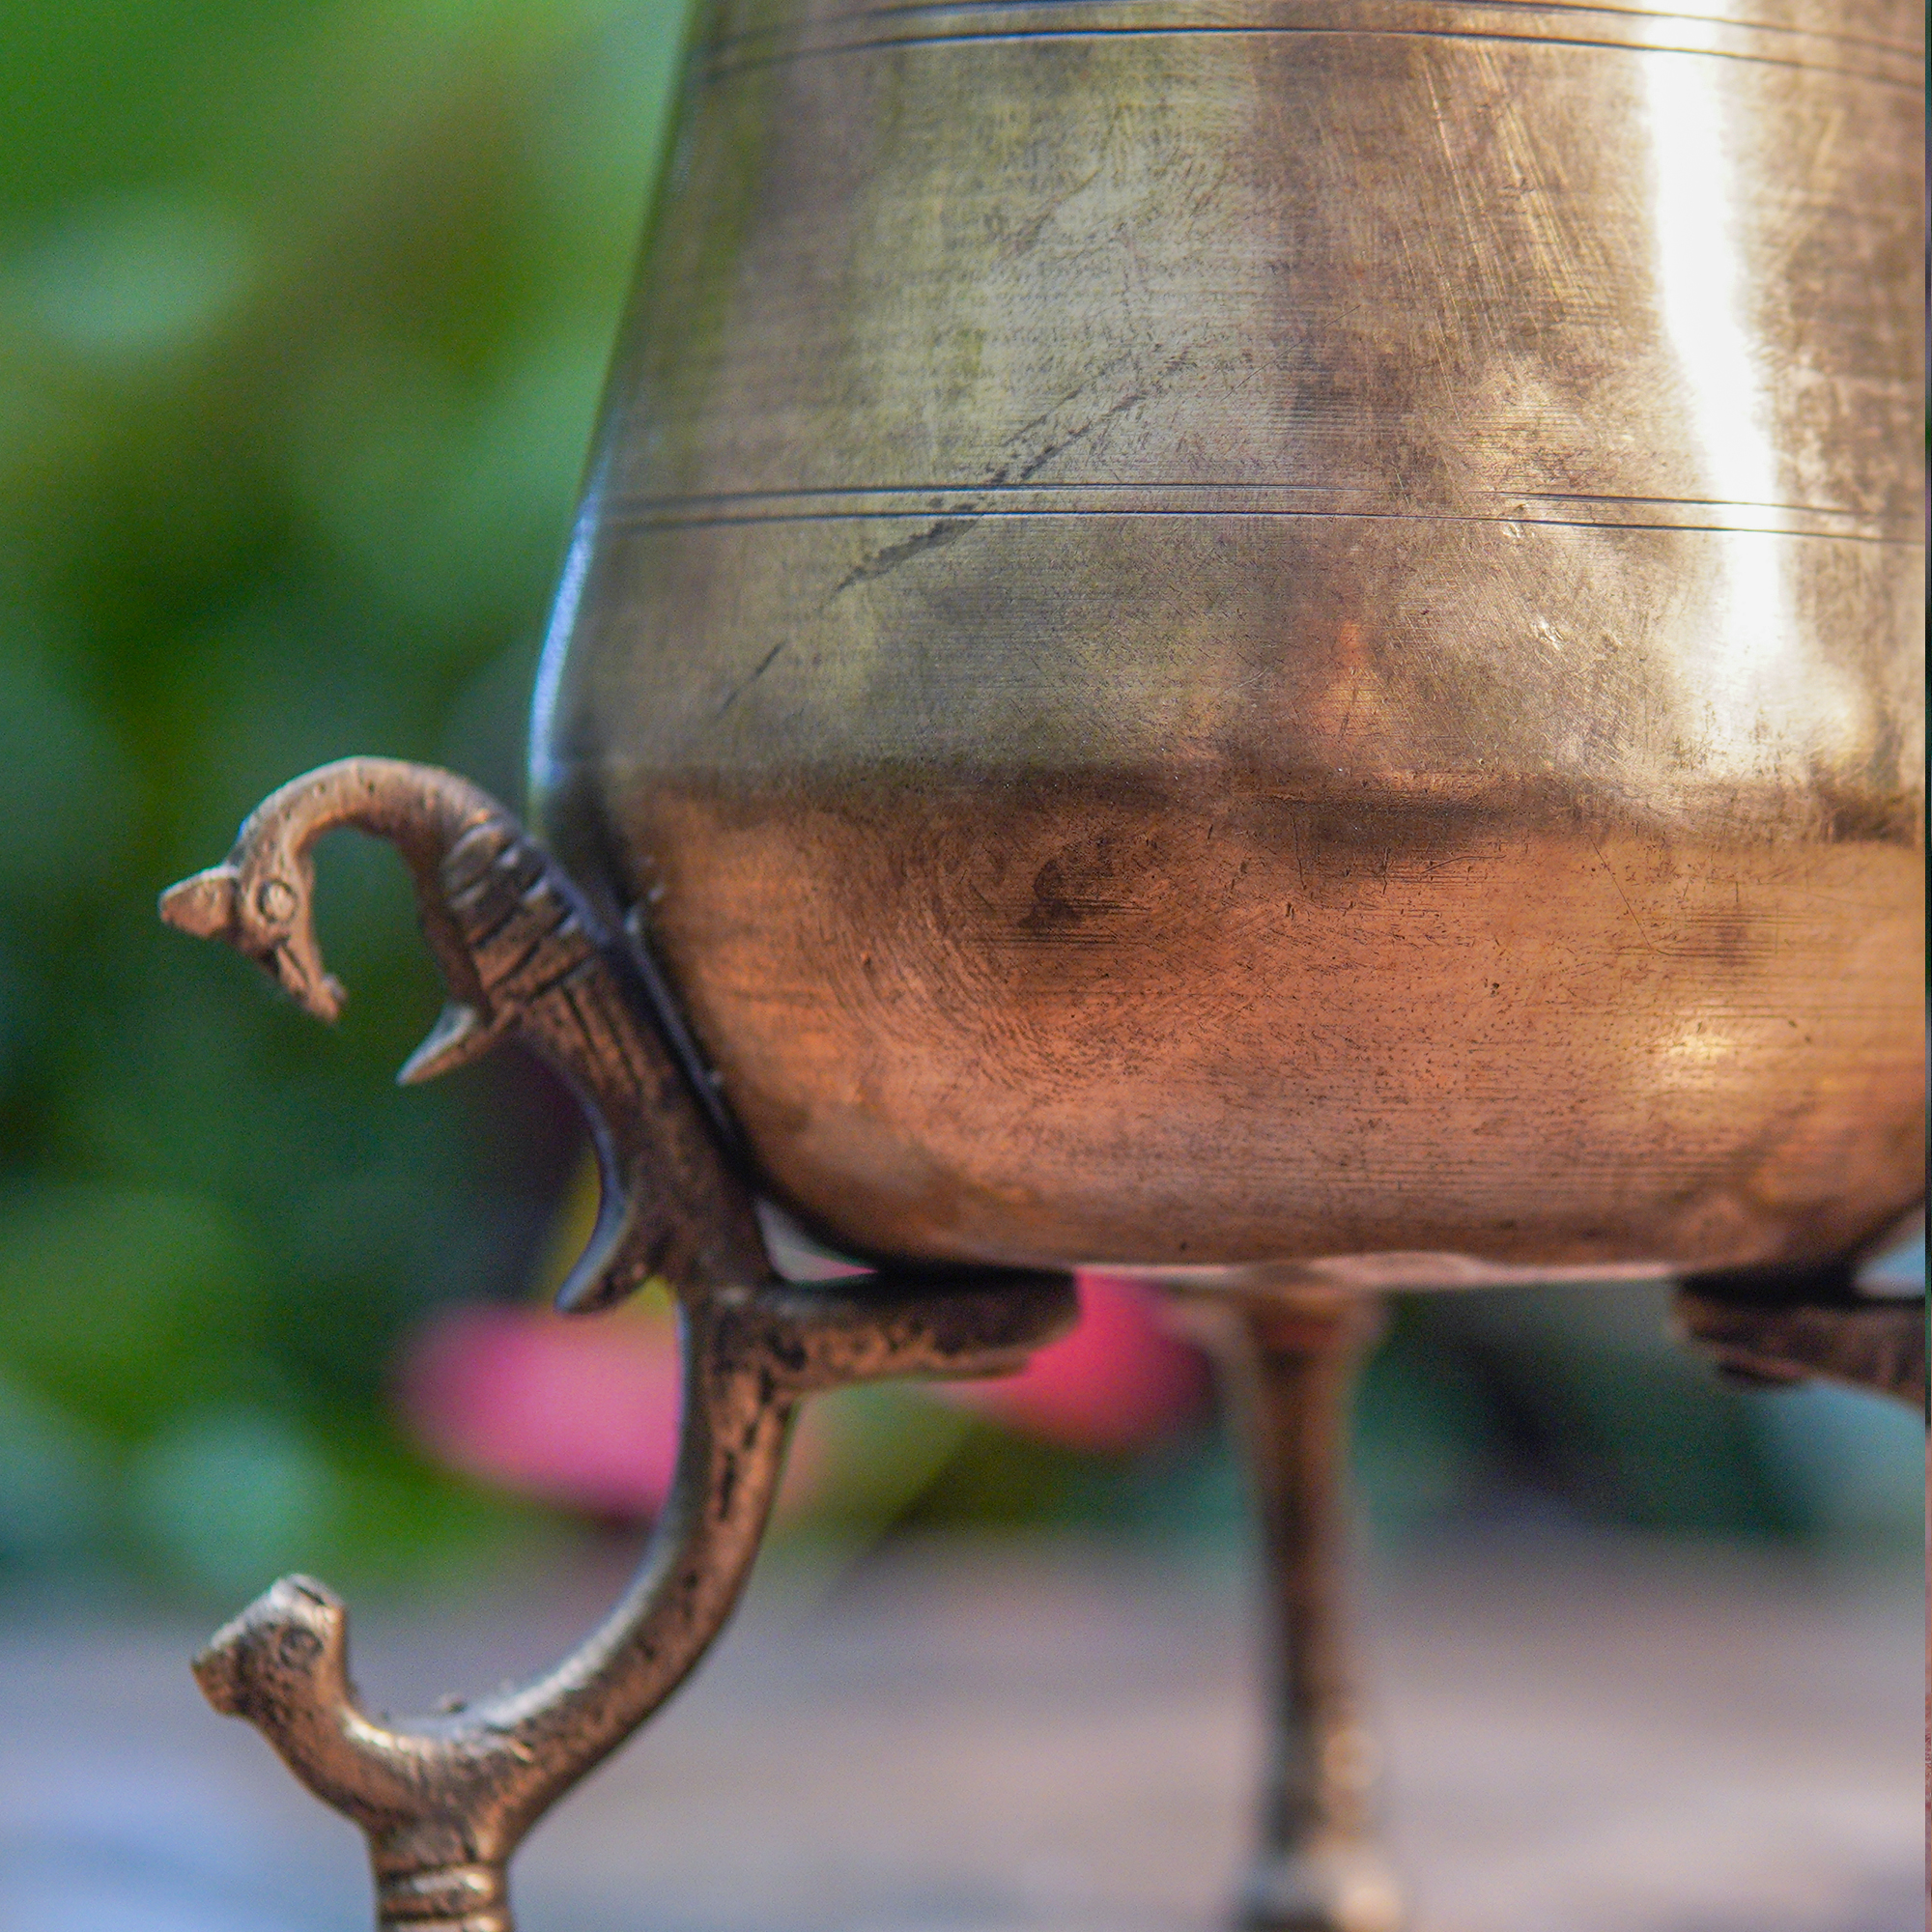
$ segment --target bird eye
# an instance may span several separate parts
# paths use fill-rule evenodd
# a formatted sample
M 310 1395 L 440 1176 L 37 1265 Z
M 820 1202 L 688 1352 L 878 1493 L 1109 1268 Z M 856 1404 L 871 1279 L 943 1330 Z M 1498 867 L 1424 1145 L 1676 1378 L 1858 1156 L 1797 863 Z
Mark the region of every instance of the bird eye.
M 260 884 L 255 896 L 258 911 L 265 919 L 278 923 L 286 920 L 296 911 L 297 897 L 291 887 L 281 879 L 271 878 Z

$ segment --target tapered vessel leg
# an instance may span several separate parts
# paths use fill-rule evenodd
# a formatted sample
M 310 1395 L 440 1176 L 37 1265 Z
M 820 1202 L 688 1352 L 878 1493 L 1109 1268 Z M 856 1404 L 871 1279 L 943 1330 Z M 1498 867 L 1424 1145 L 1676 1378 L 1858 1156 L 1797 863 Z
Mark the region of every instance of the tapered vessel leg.
M 1250 1473 L 1260 1523 L 1270 1738 L 1261 1820 L 1261 1843 L 1239 1908 L 1247 1932 L 1394 1932 L 1406 1922 L 1400 1893 L 1374 1832 L 1372 1804 L 1378 1753 L 1362 1713 L 1348 1588 L 1351 1535 L 1348 1466 L 1350 1404 L 1355 1378 L 1381 1321 L 1371 1298 L 1244 1297 L 1229 1326 L 1225 1358 L 1234 1416 Z

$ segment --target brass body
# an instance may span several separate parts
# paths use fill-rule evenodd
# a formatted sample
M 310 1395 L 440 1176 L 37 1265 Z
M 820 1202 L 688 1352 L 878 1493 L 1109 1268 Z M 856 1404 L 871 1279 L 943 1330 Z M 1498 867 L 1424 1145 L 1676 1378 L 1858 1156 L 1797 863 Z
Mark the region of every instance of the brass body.
M 457 1712 L 394 1723 L 364 1711 L 348 1680 L 343 1607 L 318 1584 L 285 1578 L 215 1637 L 197 1674 L 369 1837 L 382 1927 L 511 1932 L 505 1863 L 540 1813 L 669 1695 L 727 1617 L 757 1543 L 793 1406 L 817 1389 L 892 1375 L 1008 1372 L 1072 1315 L 1064 1278 L 909 1268 L 816 1290 L 778 1279 L 753 1208 L 757 1185 L 838 1243 L 889 1261 L 1127 1264 L 1228 1293 L 1191 1305 L 1227 1347 L 1264 1527 L 1277 1670 L 1260 1849 L 1239 1914 L 1247 1932 L 1398 1932 L 1404 1910 L 1372 1833 L 1372 1770 L 1339 1599 L 1345 1393 L 1376 1313 L 1353 1290 L 1569 1274 L 1774 1269 L 1680 1298 L 1689 1331 L 1734 1369 L 1780 1379 L 1815 1372 L 1923 1400 L 1919 1311 L 1856 1301 L 1843 1262 L 1920 1194 L 1918 19 L 1900 0 L 1746 0 L 1703 15 L 1528 0 L 1067 0 L 852 6 L 725 0 L 699 23 L 676 144 L 617 365 L 536 701 L 533 787 L 554 856 L 453 775 L 359 758 L 293 781 L 249 817 L 229 859 L 163 896 L 174 924 L 238 946 L 322 1018 L 340 1003 L 314 938 L 309 846 L 348 823 L 401 846 L 452 1003 L 404 1074 L 426 1079 L 517 1035 L 570 1077 L 596 1122 L 605 1209 L 563 1298 L 588 1309 L 668 1277 L 684 1319 L 684 1422 L 674 1491 L 631 1592 L 554 1670 Z
M 1009 1374 L 1074 1317 L 1075 1293 L 1065 1276 L 983 1269 L 880 1272 L 859 1282 L 795 1287 L 774 1273 L 741 1169 L 678 1064 L 680 1050 L 630 952 L 500 805 L 452 773 L 355 757 L 292 780 L 248 816 L 227 860 L 165 892 L 160 914 L 186 933 L 234 945 L 319 1018 L 333 1019 L 343 999 L 316 940 L 312 846 L 327 831 L 350 825 L 396 843 L 411 870 L 423 927 L 449 988 L 449 1005 L 401 1077 L 432 1079 L 513 1037 L 551 1061 L 586 1106 L 604 1180 L 599 1222 L 559 1300 L 578 1312 L 610 1306 L 651 1279 L 668 1280 L 680 1310 L 683 1374 L 679 1451 L 673 1484 L 633 1585 L 601 1627 L 549 1672 L 431 1717 L 396 1721 L 366 1711 L 349 1678 L 346 1608 L 323 1584 L 286 1577 L 218 1633 L 194 1668 L 215 1708 L 252 1720 L 315 1794 L 361 1827 L 370 1845 L 383 1932 L 513 1932 L 506 1865 L 539 1816 L 673 1692 L 727 1619 L 755 1553 L 799 1401 L 825 1388 L 898 1376 Z M 1328 1292 L 1196 1301 L 1229 1353 L 1264 1533 L 1278 1670 L 1261 1846 L 1240 1916 L 1247 1932 L 1400 1932 L 1403 1906 L 1370 1830 L 1374 1749 L 1361 1722 L 1340 1599 L 1342 1426 L 1350 1373 L 1377 1323 L 1372 1302 Z M 1817 1277 L 1798 1301 L 1761 1280 L 1750 1294 L 1681 1296 L 1690 1332 L 1733 1368 L 1781 1380 L 1819 1373 L 1924 1403 L 1923 1310 L 1859 1302 Z
M 644 906 L 650 945 L 768 1186 L 848 1249 L 929 1259 L 1297 1271 L 1368 1284 L 1812 1264 L 1866 1242 L 1920 1195 L 1920 18 L 1892 0 L 1739 0 L 1702 12 L 1433 0 L 1086 0 L 881 7 L 725 0 L 703 16 L 537 700 L 534 791 L 552 847 L 608 914 Z

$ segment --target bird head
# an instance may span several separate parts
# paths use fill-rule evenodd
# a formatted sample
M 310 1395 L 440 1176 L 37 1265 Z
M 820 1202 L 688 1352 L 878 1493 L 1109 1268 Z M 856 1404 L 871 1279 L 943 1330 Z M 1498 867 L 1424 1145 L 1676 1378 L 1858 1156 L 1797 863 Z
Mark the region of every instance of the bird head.
M 326 1586 L 302 1576 L 285 1577 L 219 1631 L 193 1662 L 193 1673 L 205 1695 L 219 1713 L 258 1719 L 296 1709 L 339 1706 L 350 1696 L 347 1680 L 347 1611 L 340 1599 Z
M 228 860 L 176 884 L 160 895 L 159 914 L 169 924 L 197 937 L 224 940 L 268 970 L 313 1016 L 331 1021 L 339 1015 L 344 998 L 343 986 L 325 969 L 312 921 L 313 872 L 305 853 L 291 852 L 281 838 L 250 839 L 248 826 Z

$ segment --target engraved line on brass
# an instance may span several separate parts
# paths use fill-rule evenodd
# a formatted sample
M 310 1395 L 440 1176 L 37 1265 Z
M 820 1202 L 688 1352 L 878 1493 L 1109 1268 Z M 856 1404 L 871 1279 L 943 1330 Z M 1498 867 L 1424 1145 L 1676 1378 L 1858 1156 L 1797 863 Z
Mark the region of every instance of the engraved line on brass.
M 1566 0 L 1472 0 L 1468 12 L 1553 16 L 1596 14 L 1611 18 L 1702 26 L 1742 33 L 1757 33 L 1826 42 L 1918 60 L 1925 56 L 1922 43 L 1901 43 L 1833 29 L 1684 11 L 1592 4 L 1566 4 Z M 1125 7 L 1144 4 L 1144 0 L 912 0 L 912 4 L 861 8 L 817 16 L 810 27 L 823 31 L 873 21 L 980 14 L 1015 14 L 1060 9 Z M 800 30 L 795 22 L 786 21 L 757 26 L 698 43 L 690 57 L 698 63 L 753 43 L 778 41 Z M 1266 29 L 1266 22 L 1190 23 L 1179 31 Z M 1456 0 L 1438 0 L 1438 4 L 1454 5 Z
M 1796 539 L 1917 548 L 1917 538 L 1852 531 L 1808 530 L 1731 523 L 1642 522 L 1578 518 L 1488 516 L 1463 513 L 1265 508 L 1262 509 L 1116 508 L 1064 509 L 1034 507 L 1008 510 L 965 507 L 952 513 L 949 520 L 963 525 L 980 521 L 1111 519 L 1388 521 L 1418 524 L 1510 525 L 1532 527 L 1726 534 L 1759 534 Z M 933 513 L 921 510 L 832 510 L 681 517 L 618 510 L 609 513 L 606 524 L 668 530 L 830 522 L 928 521 Z
M 1341 492 L 1321 486 L 1215 480 L 1001 482 L 990 480 L 966 484 L 930 482 L 891 486 L 821 486 L 613 497 L 606 500 L 605 513 L 635 517 L 743 504 L 799 505 L 833 500 L 872 499 L 892 514 L 944 516 L 969 514 L 980 499 L 999 496 L 1024 496 L 1042 500 L 1057 496 L 1159 494 L 1217 495 L 1249 500 L 1208 506 L 1214 511 L 1279 509 L 1285 513 L 1315 513 L 1305 504 L 1272 504 L 1252 500 L 1268 497 L 1371 497 L 1369 491 Z M 1734 511 L 1863 523 L 1884 534 L 1888 519 L 1881 510 L 1747 499 L 1527 490 L 1488 491 L 1490 497 L 1507 504 L 1608 505 L 1712 512 Z M 1437 511 L 1421 509 L 1392 514 L 1452 516 L 1463 514 L 1444 505 Z M 1336 508 L 1331 501 L 1319 512 L 1335 515 L 1354 514 L 1355 506 Z M 1533 521 L 1501 514 L 1482 520 Z M 1748 531 L 1756 525 L 1723 526 Z M 1377 512 L 1372 501 L 1361 512 Z
M 1306 37 L 1467 41 L 1558 48 L 1662 53 L 1716 58 L 1831 75 L 1918 93 L 1923 79 L 1890 75 L 1854 67 L 1801 60 L 1768 53 L 1648 41 L 1507 33 L 1492 29 L 1280 25 L 1189 25 L 1164 26 L 1009 29 L 945 34 L 892 36 L 801 47 L 702 67 L 694 76 L 702 84 L 718 84 L 749 72 L 815 59 L 918 47 L 946 48 L 978 44 L 1148 39 Z

